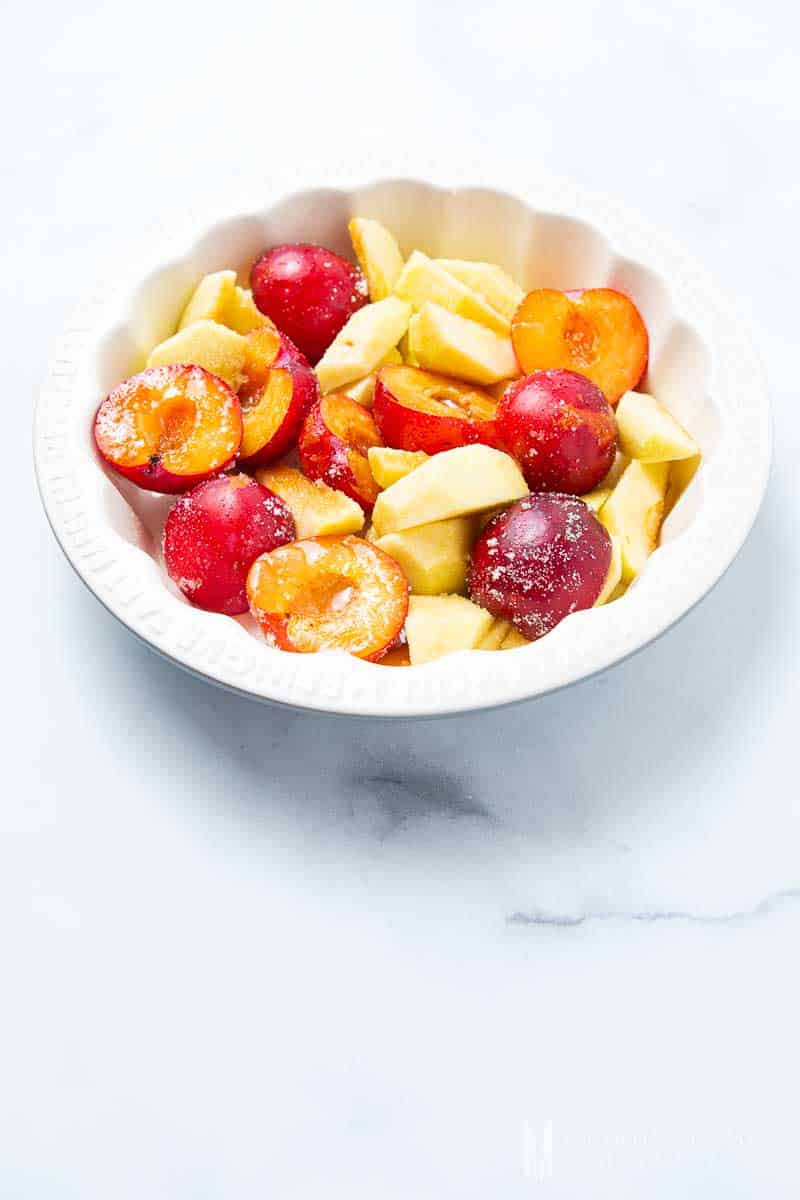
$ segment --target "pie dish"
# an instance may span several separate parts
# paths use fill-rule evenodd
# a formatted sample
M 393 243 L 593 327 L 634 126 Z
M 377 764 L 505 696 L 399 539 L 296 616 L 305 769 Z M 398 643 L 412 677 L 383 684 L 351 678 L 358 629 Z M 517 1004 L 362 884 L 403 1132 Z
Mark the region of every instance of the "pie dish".
M 378 716 L 441 715 L 519 701 L 567 685 L 621 661 L 666 630 L 713 586 L 744 541 L 764 492 L 769 464 L 769 422 L 764 382 L 747 331 L 700 269 L 660 236 L 614 208 L 553 181 L 537 180 L 524 189 L 528 202 L 512 192 L 443 188 L 421 181 L 383 181 L 337 191 L 296 193 L 262 209 L 216 223 L 197 222 L 197 237 L 175 237 L 170 256 L 154 249 L 149 262 L 141 255 L 84 305 L 56 349 L 37 410 L 35 441 L 37 471 L 47 515 L 68 558 L 92 591 L 125 625 L 163 655 L 210 680 L 260 699 L 335 713 Z M 98 402 L 120 379 L 139 369 L 149 348 L 172 333 L 178 313 L 199 276 L 233 265 L 245 269 L 264 246 L 307 237 L 309 213 L 314 213 L 314 237 L 345 254 L 347 218 L 360 212 L 393 227 L 403 244 L 436 256 L 483 259 L 500 265 L 528 288 L 617 288 L 631 296 L 646 319 L 651 341 L 647 383 L 697 437 L 704 453 L 701 468 L 665 522 L 660 546 L 626 594 L 608 607 L 574 613 L 540 641 L 499 655 L 467 650 L 408 670 L 387 670 L 340 654 L 288 655 L 255 641 L 245 622 L 193 608 L 166 585 L 157 550 L 164 499 L 110 478 L 97 461 L 88 427 Z

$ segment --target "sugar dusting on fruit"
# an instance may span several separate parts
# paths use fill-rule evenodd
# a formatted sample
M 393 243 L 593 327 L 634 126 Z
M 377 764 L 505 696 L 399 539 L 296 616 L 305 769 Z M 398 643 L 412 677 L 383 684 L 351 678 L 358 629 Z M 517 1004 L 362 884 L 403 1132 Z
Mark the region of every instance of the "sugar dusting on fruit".
M 208 610 L 234 616 L 247 611 L 246 578 L 250 566 L 259 555 L 295 538 L 295 528 L 291 513 L 280 498 L 247 475 L 228 475 L 205 481 L 178 499 L 168 515 L 162 542 L 164 561 L 171 579 L 191 603 Z
M 615 587 L 619 558 L 610 574 L 612 540 L 592 510 L 577 497 L 599 488 L 615 458 L 617 425 L 611 405 L 641 378 L 647 364 L 647 330 L 632 300 L 608 288 L 567 293 L 542 288 L 526 294 L 498 268 L 472 263 L 476 298 L 489 285 L 493 304 L 480 303 L 464 326 L 464 352 L 432 355 L 443 375 L 413 366 L 413 336 L 397 343 L 358 384 L 374 380 L 374 393 L 320 394 L 320 380 L 312 369 L 355 312 L 372 298 L 403 293 L 404 258 L 393 236 L 373 220 L 374 248 L 351 233 L 360 268 L 324 246 L 296 242 L 270 248 L 252 265 L 252 310 L 224 306 L 217 275 L 200 282 L 179 329 L 200 321 L 217 336 L 191 340 L 192 357 L 172 364 L 172 338 L 156 347 L 148 361 L 162 363 L 124 381 L 100 404 L 93 429 L 98 451 L 113 469 L 147 490 L 183 494 L 168 515 L 161 544 L 170 579 L 192 605 L 231 616 L 250 610 L 267 645 L 294 652 L 343 651 L 375 662 L 403 642 L 413 559 L 401 570 L 403 525 L 395 543 L 398 560 L 375 544 L 373 533 L 355 537 L 381 491 L 366 454 L 377 446 L 434 455 L 481 442 L 504 451 L 515 480 L 495 493 L 481 471 L 468 481 L 452 477 L 443 493 L 459 509 L 430 540 L 431 554 L 459 560 L 459 582 L 441 586 L 438 600 L 467 605 L 463 632 L 450 607 L 431 629 L 446 629 L 448 649 L 478 633 L 492 614 L 496 649 L 505 648 L 508 620 L 527 641 L 544 636 L 569 614 L 589 607 Z M 460 358 L 482 361 L 485 335 L 466 333 L 494 306 L 509 323 L 517 370 L 502 386 L 477 387 Z M 440 269 L 434 303 L 458 306 L 474 284 L 458 275 L 453 259 L 453 290 Z M 256 467 L 296 474 L 305 488 L 272 491 L 244 472 Z M 441 502 L 421 476 L 404 521 L 419 513 L 419 525 Z M 306 494 L 316 485 L 338 498 L 339 508 L 327 512 Z M 480 510 L 484 492 L 493 498 L 481 520 L 464 520 Z M 502 511 L 499 504 L 525 492 L 520 470 L 531 493 Z M 463 591 L 465 567 L 469 593 L 482 612 L 454 593 Z M 421 655 L 411 620 L 412 646 L 404 664 Z M 361 350 L 356 321 L 348 345 Z M 295 449 L 302 473 L 285 464 Z M 451 524 L 461 541 L 449 542 Z M 371 411 L 355 401 L 370 399 Z
M 511 621 L 522 634 L 532 640 L 542 637 L 571 612 L 592 606 L 601 590 L 609 567 L 611 547 L 609 536 L 586 505 L 575 496 L 547 493 L 528 496 L 492 520 L 473 549 L 469 583 L 471 597 L 496 616 Z
M 387 555 L 363 539 L 349 536 L 303 539 L 261 556 L 249 573 L 248 589 L 251 611 L 263 633 L 270 634 L 283 649 L 301 652 L 341 649 L 362 658 L 378 658 L 399 636 L 407 610 L 407 583 L 399 566 Z

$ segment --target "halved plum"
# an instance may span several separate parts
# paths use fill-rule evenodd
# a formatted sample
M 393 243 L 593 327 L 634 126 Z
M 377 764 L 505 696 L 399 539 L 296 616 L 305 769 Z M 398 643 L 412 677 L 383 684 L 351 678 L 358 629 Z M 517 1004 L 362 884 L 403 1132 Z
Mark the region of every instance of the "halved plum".
M 497 516 L 484 528 L 473 549 L 467 585 L 472 599 L 495 616 L 510 621 L 525 638 L 534 640 L 549 632 L 569 613 L 592 607 L 601 595 L 611 562 L 612 546 L 610 536 L 587 505 L 576 496 L 543 493 L 528 495 Z
M 191 604 L 207 610 L 235 616 L 248 610 L 246 579 L 250 566 L 259 555 L 295 539 L 295 526 L 291 513 L 282 499 L 247 475 L 233 474 L 206 480 L 176 501 L 167 518 L 163 539 L 163 552 L 168 574 Z
M 323 481 L 331 487 L 341 491 L 361 505 L 365 512 L 371 512 L 380 490 L 370 470 L 367 454 L 369 448 L 382 445 L 380 434 L 371 414 L 355 401 L 341 394 L 332 393 L 322 398 L 312 409 L 302 428 L 298 442 L 301 468 L 310 479 Z
M 238 392 L 242 410 L 243 433 L 240 457 L 242 464 L 248 466 L 265 466 L 284 456 L 296 443 L 303 421 L 320 394 L 317 379 L 306 359 L 288 338 L 268 325 L 251 331 L 247 336 L 247 353 L 244 369 L 244 380 Z
M 649 344 L 647 329 L 637 307 L 625 294 L 612 289 L 600 288 L 566 292 L 550 289 L 537 289 L 527 294 L 514 315 L 511 332 L 514 350 L 524 374 L 551 369 L 571 370 L 584 375 L 597 385 L 613 406 L 626 391 L 636 388 L 647 367 Z
M 123 381 L 101 402 L 95 417 L 93 431 L 99 453 L 114 470 L 146 490 L 170 494 L 182 492 L 231 466 L 237 457 L 242 442 L 242 420 L 240 403 L 235 393 L 223 380 L 198 366 L 179 364 L 150 368 Z
M 293 542 L 263 555 L 254 562 L 248 574 L 247 587 L 251 613 L 270 644 L 284 650 L 305 653 L 338 648 L 363 659 L 377 661 L 395 644 L 404 624 L 408 607 L 408 583 L 399 565 L 376 546 L 360 538 L 349 535 L 341 538 L 323 537 Z
M 253 297 L 258 308 L 284 332 L 312 364 L 316 364 L 352 314 L 369 300 L 367 282 L 359 268 L 323 246 L 304 243 L 278 245 L 264 253 L 252 267 L 250 278 Z
M 386 366 L 379 369 L 374 394 L 373 415 L 386 445 L 399 449 L 433 454 L 473 443 L 495 444 L 494 420 L 497 405 L 488 393 L 471 385 L 413 367 L 405 366 Z

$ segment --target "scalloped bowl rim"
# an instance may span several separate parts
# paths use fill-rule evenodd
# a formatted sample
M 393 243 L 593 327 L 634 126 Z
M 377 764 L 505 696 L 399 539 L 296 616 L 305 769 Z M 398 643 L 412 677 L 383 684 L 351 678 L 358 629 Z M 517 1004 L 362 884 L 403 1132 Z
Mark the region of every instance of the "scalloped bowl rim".
M 105 474 L 85 444 L 86 399 L 103 339 L 125 322 L 137 285 L 164 266 L 190 258 L 194 248 L 232 221 L 258 219 L 291 197 L 291 188 L 277 193 L 273 203 L 239 214 L 191 221 L 196 234 L 168 231 L 115 267 L 114 282 L 94 291 L 81 304 L 56 345 L 37 403 L 34 431 L 34 457 L 41 496 L 52 530 L 72 566 L 96 597 L 135 635 L 170 661 L 211 682 L 256 699 L 319 712 L 376 717 L 439 716 L 496 707 L 546 694 L 608 669 L 655 640 L 695 606 L 723 575 L 748 535 L 766 489 L 771 454 L 769 409 L 764 375 L 746 324 L 704 270 L 670 239 L 616 205 L 567 183 L 527 171 L 524 186 L 455 186 L 451 169 L 443 179 L 375 178 L 361 182 L 346 181 L 335 190 L 348 193 L 380 186 L 422 186 L 451 194 L 488 191 L 530 207 L 531 212 L 578 220 L 605 238 L 616 254 L 652 272 L 668 289 L 674 312 L 696 333 L 710 352 L 709 391 L 723 416 L 720 440 L 711 459 L 701 466 L 703 502 L 681 535 L 657 549 L 635 586 L 614 604 L 571 615 L 538 644 L 499 653 L 463 651 L 417 668 L 387 669 L 339 654 L 291 655 L 262 645 L 236 621 L 193 608 L 169 592 L 151 555 L 119 536 L 98 498 L 98 479 Z M 311 185 L 295 192 L 298 197 L 317 190 Z

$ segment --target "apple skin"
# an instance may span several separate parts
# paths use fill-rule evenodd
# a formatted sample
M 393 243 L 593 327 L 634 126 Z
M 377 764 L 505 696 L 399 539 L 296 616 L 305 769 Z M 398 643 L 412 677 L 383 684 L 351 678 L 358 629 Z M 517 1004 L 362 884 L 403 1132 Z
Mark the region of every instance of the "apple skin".
M 287 335 L 312 364 L 317 363 L 351 315 L 368 301 L 367 283 L 360 269 L 325 247 L 304 243 L 291 243 L 275 247 L 264 253 L 252 266 L 250 277 L 253 298 L 259 310 Z
M 569 370 L 546 370 L 535 372 L 513 383 L 506 389 L 498 406 L 496 425 L 497 435 L 506 451 L 520 463 L 527 482 L 533 492 L 549 491 L 582 494 L 592 491 L 608 473 L 614 460 L 617 446 L 617 433 L 614 412 L 600 389 L 584 376 Z
M 280 343 L 277 354 L 270 369 L 288 373 L 291 384 L 291 393 L 287 401 L 284 417 L 268 441 L 257 450 L 240 459 L 241 465 L 249 467 L 266 466 L 280 459 L 295 446 L 304 420 L 319 398 L 319 387 L 316 375 L 305 357 L 285 334 L 279 333 Z M 244 401 L 245 423 L 247 419 L 246 410 L 247 402 Z
M 144 490 L 165 494 L 179 494 L 214 476 L 230 469 L 237 461 L 242 435 L 241 407 L 237 396 L 225 381 L 198 366 L 183 364 L 148 368 L 117 385 L 99 405 L 93 424 L 93 439 L 100 458 L 114 471 Z M 227 431 L 221 442 L 231 452 L 212 454 L 208 469 L 188 474 L 178 473 L 165 465 L 166 454 L 156 452 L 157 441 L 151 429 L 144 433 L 136 426 L 136 401 L 143 393 L 150 398 L 154 408 L 158 397 L 170 393 L 172 403 L 164 402 L 174 410 L 175 397 L 190 390 L 193 402 L 202 407 L 212 436 L 224 426 Z M 152 441 L 152 453 L 148 454 L 145 444 L 143 461 L 131 463 L 120 461 L 128 437 L 128 441 L 144 442 L 148 436 Z
M 162 548 L 168 575 L 190 603 L 205 610 L 234 616 L 248 611 L 246 587 L 247 574 L 253 562 L 262 554 L 295 539 L 295 524 L 289 509 L 280 498 L 247 475 L 236 474 L 208 479 L 178 499 L 170 511 L 165 525 Z
M 344 395 L 332 393 L 323 398 L 312 408 L 303 425 L 298 442 L 301 469 L 311 480 L 321 480 L 329 486 L 342 492 L 358 503 L 367 514 L 371 512 L 380 490 L 369 468 L 367 451 L 370 447 L 382 445 L 380 435 L 371 414 L 355 401 Z
M 441 412 L 424 411 L 402 402 L 403 392 L 407 386 L 413 387 L 414 379 L 438 379 L 433 374 L 409 367 L 389 367 L 379 370 L 375 386 L 372 412 L 384 442 L 389 447 L 409 451 L 422 451 L 430 455 L 476 443 L 497 447 L 497 436 L 494 419 L 494 405 L 490 396 L 476 388 L 441 378 L 442 389 L 485 397 L 487 417 L 481 418 L 471 415 L 462 417 L 448 415 L 443 404 Z

